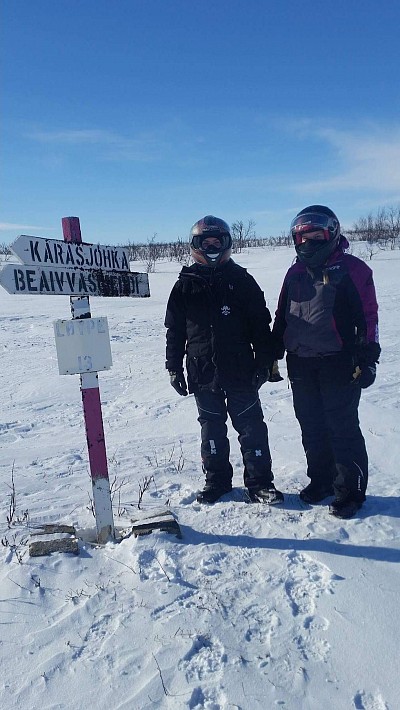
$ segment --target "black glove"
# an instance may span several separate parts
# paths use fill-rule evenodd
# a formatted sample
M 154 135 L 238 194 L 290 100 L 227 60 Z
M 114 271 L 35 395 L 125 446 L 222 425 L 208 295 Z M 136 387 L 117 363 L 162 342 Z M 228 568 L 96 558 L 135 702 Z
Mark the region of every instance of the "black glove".
M 358 384 L 362 389 L 366 389 L 374 383 L 376 376 L 376 363 L 372 363 L 368 364 L 364 364 L 360 366 L 357 366 L 353 375 L 353 382 Z
M 187 396 L 188 392 L 183 370 L 177 371 L 169 371 L 170 379 L 170 383 L 179 395 L 183 396 Z
M 260 366 L 262 367 L 257 367 L 252 377 L 252 384 L 258 391 L 264 383 L 268 380 L 270 373 L 270 368 L 266 366 Z
M 281 375 L 279 369 L 278 361 L 274 361 L 270 370 L 270 372 L 268 380 L 270 382 L 278 382 L 283 381 L 284 378 Z

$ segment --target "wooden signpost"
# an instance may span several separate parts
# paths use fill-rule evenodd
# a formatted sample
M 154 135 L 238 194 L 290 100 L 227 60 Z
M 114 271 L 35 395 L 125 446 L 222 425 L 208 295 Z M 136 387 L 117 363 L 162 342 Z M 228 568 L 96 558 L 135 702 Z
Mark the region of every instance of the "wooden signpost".
M 82 400 L 91 476 L 98 542 L 103 543 L 115 538 L 114 526 L 98 378 L 98 370 L 111 368 L 111 352 L 106 318 L 91 319 L 89 296 L 109 296 L 150 297 L 148 275 L 129 271 L 128 249 L 82 243 L 79 217 L 67 217 L 62 219 L 64 241 L 50 240 L 21 234 L 11 246 L 11 250 L 24 263 L 20 264 L 7 264 L 0 272 L 0 283 L 9 293 L 23 295 L 70 295 L 71 321 L 58 320 L 54 324 L 55 336 L 60 374 L 80 374 Z

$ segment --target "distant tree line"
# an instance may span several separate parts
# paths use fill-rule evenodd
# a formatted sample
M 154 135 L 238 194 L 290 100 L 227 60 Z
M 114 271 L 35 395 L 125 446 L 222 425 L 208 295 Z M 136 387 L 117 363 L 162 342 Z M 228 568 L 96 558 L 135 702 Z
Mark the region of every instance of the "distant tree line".
M 400 205 L 378 209 L 376 214 L 371 213 L 365 217 L 361 217 L 356 221 L 351 229 L 343 230 L 343 232 L 350 242 L 360 241 L 365 243 L 365 258 L 371 259 L 378 249 L 391 249 L 400 248 Z M 128 243 L 129 257 L 131 261 L 141 261 L 145 263 L 147 271 L 154 271 L 157 260 L 177 261 L 182 264 L 189 264 L 191 260 L 188 240 L 180 238 L 173 242 L 168 243 L 156 241 L 157 234 L 145 244 L 136 244 Z M 254 220 L 248 220 L 246 224 L 243 220 L 238 220 L 231 225 L 232 243 L 232 253 L 241 253 L 243 249 L 258 247 L 265 247 L 272 248 L 284 246 L 292 246 L 293 242 L 290 233 L 283 232 L 280 236 L 259 237 L 256 233 Z
M 365 217 L 361 217 L 356 221 L 351 229 L 343 230 L 350 242 L 360 241 L 366 243 L 366 255 L 370 260 L 378 249 L 391 249 L 400 248 L 400 205 L 379 208 L 376 214 L 370 213 Z M 123 245 L 128 251 L 128 260 L 144 262 L 146 271 L 150 273 L 155 271 L 156 262 L 162 260 L 176 262 L 187 266 L 191 261 L 188 239 L 177 238 L 174 242 L 158 241 L 156 232 L 146 243 L 130 243 Z M 256 247 L 265 247 L 272 248 L 292 245 L 292 240 L 290 234 L 283 233 L 279 236 L 260 237 L 256 235 L 255 227 L 256 223 L 252 220 L 247 221 L 237 220 L 231 225 L 232 243 L 232 253 L 240 253 L 244 249 Z M 3 261 L 9 260 L 12 253 L 8 244 L 0 243 L 0 255 Z
M 179 238 L 173 242 L 162 242 L 157 240 L 157 233 L 145 243 L 136 243 L 128 242 L 128 244 L 123 246 L 128 249 L 128 257 L 130 261 L 139 261 L 143 262 L 148 273 L 155 271 L 156 262 L 160 260 L 175 261 L 183 265 L 187 265 L 191 263 L 189 240 Z M 244 248 L 261 247 L 269 247 L 282 246 L 291 244 L 291 238 L 283 233 L 280 237 L 260 237 L 256 235 L 255 228 L 255 223 L 252 219 L 245 223 L 240 219 L 231 225 L 232 245 L 232 253 L 240 253 Z
M 371 212 L 367 217 L 362 217 L 354 224 L 352 229 L 346 230 L 345 235 L 351 241 L 362 241 L 383 249 L 394 249 L 400 247 L 400 205 L 396 206 L 392 206 L 379 209 L 375 215 Z

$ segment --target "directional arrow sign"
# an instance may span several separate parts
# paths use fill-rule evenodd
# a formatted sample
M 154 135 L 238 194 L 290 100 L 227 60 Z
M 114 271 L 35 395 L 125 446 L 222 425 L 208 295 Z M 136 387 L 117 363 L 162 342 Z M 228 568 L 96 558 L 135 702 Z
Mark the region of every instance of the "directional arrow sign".
M 64 241 L 52 240 L 32 236 L 20 235 L 10 246 L 11 250 L 24 264 L 51 267 L 75 267 L 89 269 L 101 269 L 105 271 L 129 271 L 128 249 L 121 247 L 114 247 L 82 243 L 68 243 Z
M 150 297 L 148 274 L 122 271 L 104 271 L 100 269 L 46 267 L 6 264 L 0 272 L 0 284 L 8 293 L 30 295 L 37 294 L 79 296 L 112 296 Z

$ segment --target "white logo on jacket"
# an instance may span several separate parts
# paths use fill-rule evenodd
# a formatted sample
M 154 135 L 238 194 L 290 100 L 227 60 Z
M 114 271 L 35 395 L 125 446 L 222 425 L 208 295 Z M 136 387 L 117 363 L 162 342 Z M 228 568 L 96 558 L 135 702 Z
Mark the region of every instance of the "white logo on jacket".
M 230 315 L 230 307 L 226 305 L 225 305 L 221 307 L 221 313 L 226 316 Z

